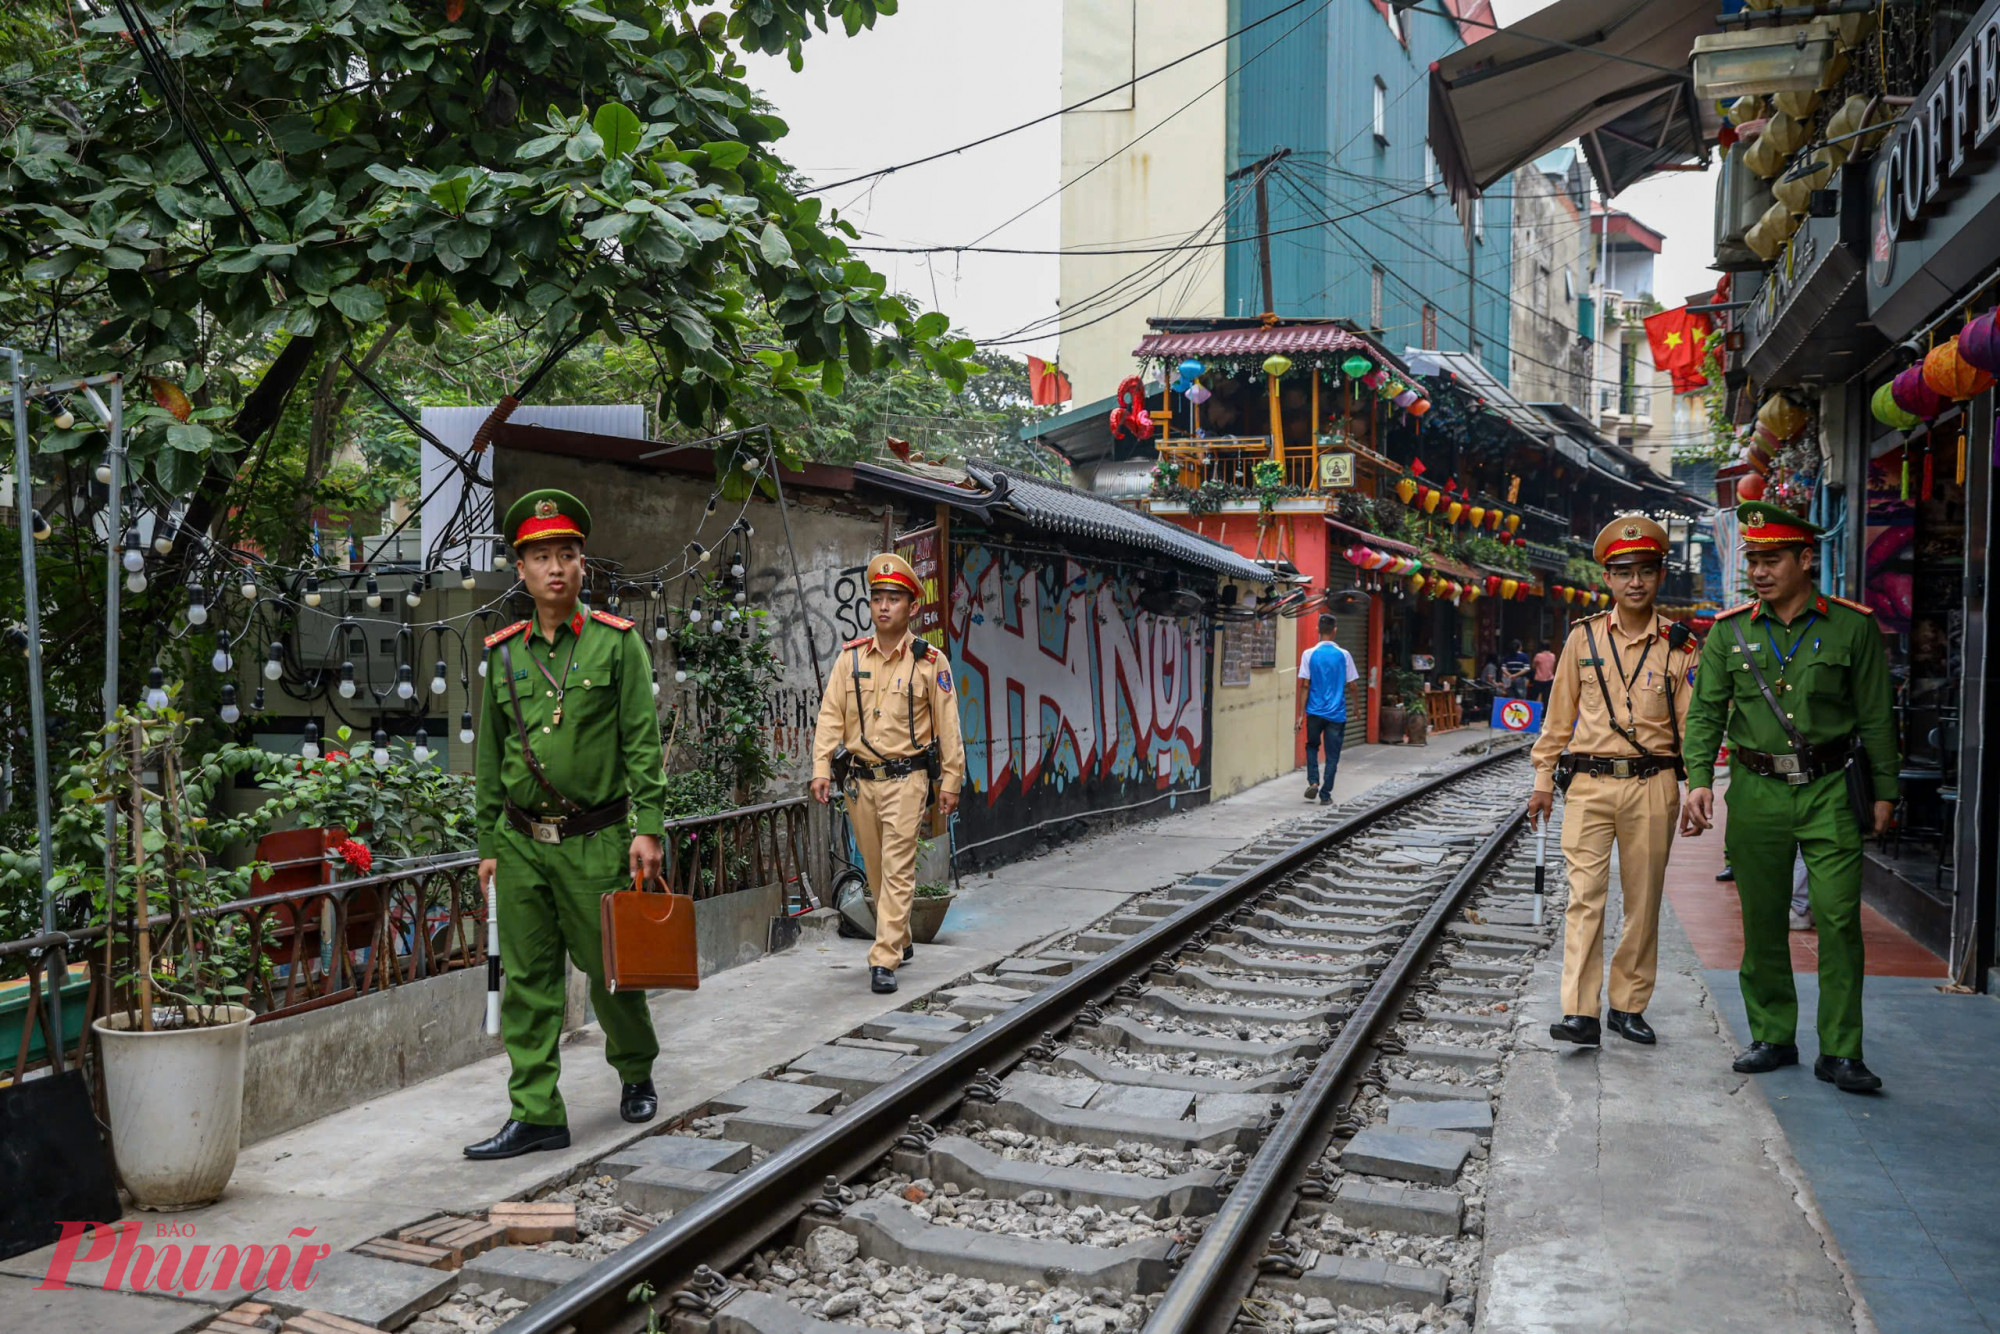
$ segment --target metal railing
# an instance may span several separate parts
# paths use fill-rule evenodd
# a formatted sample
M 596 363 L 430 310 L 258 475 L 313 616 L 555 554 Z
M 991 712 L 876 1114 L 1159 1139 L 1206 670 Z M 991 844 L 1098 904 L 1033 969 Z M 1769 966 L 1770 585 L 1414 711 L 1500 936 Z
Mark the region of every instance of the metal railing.
M 665 825 L 663 875 L 670 890 L 699 899 L 777 884 L 784 890 L 788 912 L 814 907 L 817 894 L 830 879 L 830 841 L 816 832 L 812 809 L 806 797 L 801 795 L 713 814 L 670 821 Z
M 1288 446 L 1279 457 L 1273 458 L 1271 438 L 1255 435 L 1251 437 L 1202 437 L 1157 445 L 1158 458 L 1174 469 L 1176 483 L 1193 491 L 1209 481 L 1246 489 L 1256 485 L 1255 470 L 1260 463 L 1277 461 L 1283 469 L 1283 485 L 1318 491 L 1318 450 L 1314 445 Z

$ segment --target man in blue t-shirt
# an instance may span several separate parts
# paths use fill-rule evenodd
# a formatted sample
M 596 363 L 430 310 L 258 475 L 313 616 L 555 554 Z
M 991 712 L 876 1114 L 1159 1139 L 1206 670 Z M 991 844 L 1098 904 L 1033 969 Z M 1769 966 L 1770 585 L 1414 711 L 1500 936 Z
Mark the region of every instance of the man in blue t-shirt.
M 1307 775 L 1306 799 L 1329 805 L 1341 752 L 1347 716 L 1346 689 L 1359 675 L 1352 656 L 1334 641 L 1338 622 L 1333 614 L 1321 614 L 1318 619 L 1319 642 L 1307 649 L 1299 663 L 1295 729 L 1304 728 Z M 1322 782 L 1319 761 L 1322 742 L 1325 748 L 1325 768 Z

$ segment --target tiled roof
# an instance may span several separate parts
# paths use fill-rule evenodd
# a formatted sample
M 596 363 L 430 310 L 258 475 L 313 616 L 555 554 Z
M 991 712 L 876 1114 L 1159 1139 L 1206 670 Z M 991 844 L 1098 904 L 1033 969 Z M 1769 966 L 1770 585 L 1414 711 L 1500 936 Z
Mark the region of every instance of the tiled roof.
M 1173 333 L 1154 333 L 1146 335 L 1133 354 L 1137 357 L 1265 356 L 1282 353 L 1287 355 L 1359 351 L 1381 358 L 1385 352 L 1365 337 L 1332 323 L 1304 324 Z

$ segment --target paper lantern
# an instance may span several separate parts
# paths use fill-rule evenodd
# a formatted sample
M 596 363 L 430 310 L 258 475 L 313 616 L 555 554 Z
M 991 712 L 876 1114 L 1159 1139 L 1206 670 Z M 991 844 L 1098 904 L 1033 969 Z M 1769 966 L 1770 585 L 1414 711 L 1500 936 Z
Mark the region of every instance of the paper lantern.
M 1455 525 L 1459 520 L 1464 510 L 1463 503 L 1454 500 L 1450 502 L 1446 510 L 1446 522 Z
M 1414 403 L 1417 397 L 1415 391 L 1406 388 L 1395 395 L 1392 401 L 1396 407 L 1407 408 Z
M 1378 367 L 1362 377 L 1362 383 L 1371 389 L 1378 387 L 1386 381 L 1388 372 Z
M 1188 359 L 1179 364 L 1177 370 L 1183 379 L 1191 381 L 1200 376 L 1205 370 L 1204 364 L 1197 359 Z
M 1497 507 L 1488 511 L 1488 529 L 1496 531 L 1501 527 L 1503 520 L 1506 516 Z
M 1409 575 L 1408 588 L 1413 595 L 1422 592 L 1426 581 L 1421 573 Z
M 1483 526 L 1487 512 L 1485 508 L 1474 504 L 1468 511 L 1468 517 L 1470 525 L 1475 528 Z
M 1468 584 L 1462 587 L 1462 596 L 1467 603 L 1476 602 L 1483 592 L 1476 586 Z
M 1420 396 L 1408 406 L 1407 410 L 1412 416 L 1421 417 L 1427 413 L 1431 407 L 1430 400 Z
M 1418 490 L 1418 485 L 1412 478 L 1404 477 L 1395 484 L 1394 490 L 1397 497 L 1401 502 L 1407 505 L 1411 503 Z
M 1763 499 L 1767 488 L 1766 477 L 1753 473 L 1738 480 L 1736 486 L 1736 494 L 1739 501 L 1753 501 Z
M 1498 580 L 1498 594 L 1505 599 L 1514 599 L 1521 587 L 1521 582 L 1515 579 L 1503 578 Z
M 1435 488 L 1425 488 L 1421 503 L 1422 507 L 1426 513 L 1434 513 L 1437 509 L 1443 494 Z
M 1927 420 L 1936 417 L 1944 408 L 1945 400 L 1925 382 L 1922 365 L 1909 367 L 1892 379 L 1892 396 L 1895 403 L 1905 411 Z
M 1185 396 L 1192 402 L 1198 405 L 1207 402 L 1212 395 L 1211 391 L 1202 384 L 1196 383 L 1187 390 Z
M 1351 378 L 1360 378 L 1365 376 L 1375 369 L 1374 365 L 1367 357 L 1357 354 L 1349 357 L 1342 362 L 1340 368 L 1342 372 Z
M 1515 601 L 1525 601 L 1532 593 L 1532 586 L 1526 582 L 1522 582 L 1517 589 L 1515 597 Z
M 1945 399 L 1963 401 L 1983 392 L 1995 383 L 1995 376 L 1968 363 L 1960 353 L 1959 338 L 1955 336 L 1931 350 L 1923 362 L 1923 377 L 1926 384 Z
M 1262 363 L 1262 367 L 1265 373 L 1273 378 L 1281 377 L 1290 370 L 1292 364 L 1290 359 L 1280 354 L 1274 354 Z
M 1899 406 L 1894 400 L 1892 383 L 1885 382 L 1874 391 L 1871 400 L 1871 410 L 1878 422 L 1893 429 L 1905 431 L 1917 426 L 1919 419 Z
M 1517 531 L 1522 518 L 1519 514 L 1509 513 L 1506 517 L 1505 522 L 1508 533 L 1513 534 Z
M 1557 590 L 1565 603 L 1574 603 L 1577 590 L 1571 586 L 1562 586 Z
M 1351 546 L 1344 550 L 1343 554 L 1346 560 L 1352 565 L 1365 567 L 1368 563 L 1368 557 L 1372 554 L 1367 547 Z
M 1758 407 L 1757 424 L 1767 429 L 1779 442 L 1789 442 L 1801 434 L 1809 422 L 1809 412 L 1782 394 L 1772 394 Z
M 1958 335 L 1959 353 L 1966 362 L 1978 369 L 1996 375 L 2000 375 L 2000 307 L 1970 320 Z

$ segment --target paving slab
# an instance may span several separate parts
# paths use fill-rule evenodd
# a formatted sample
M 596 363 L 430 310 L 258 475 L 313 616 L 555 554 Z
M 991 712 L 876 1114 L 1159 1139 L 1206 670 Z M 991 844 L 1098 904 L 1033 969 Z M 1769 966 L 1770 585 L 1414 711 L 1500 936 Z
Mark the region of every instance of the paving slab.
M 1195 1095 L 1185 1091 L 1131 1084 L 1104 1085 L 1087 1103 L 1091 1111 L 1177 1121 L 1187 1116 L 1195 1101 Z
M 1394 1184 L 1343 1177 L 1332 1199 L 1300 1201 L 1298 1209 L 1305 1217 L 1333 1212 L 1349 1227 L 1385 1230 L 1399 1233 L 1451 1237 L 1460 1235 L 1465 1198 L 1456 1190 Z
M 859 1098 L 918 1064 L 918 1058 L 828 1045 L 806 1052 L 789 1063 L 788 1070 L 806 1074 L 810 1083 L 838 1090 L 852 1098 Z
M 338 1251 L 316 1264 L 308 1290 L 262 1288 L 253 1299 L 287 1316 L 306 1310 L 322 1311 L 382 1329 L 393 1329 L 449 1297 L 457 1288 L 461 1274 L 469 1274 L 475 1264 L 498 1252 L 490 1251 L 467 1262 L 467 1267 L 458 1271 L 430 1269 Z
M 502 1247 L 469 1260 L 461 1273 L 463 1278 L 487 1290 L 498 1289 L 510 1297 L 533 1304 L 583 1274 L 589 1267 L 589 1262 L 576 1257 L 523 1247 Z
M 634 1143 L 602 1160 L 597 1169 L 600 1173 L 616 1176 L 651 1167 L 670 1167 L 701 1171 L 736 1172 L 750 1165 L 752 1156 L 750 1144 L 735 1141 L 684 1135 L 654 1135 Z
M 733 1174 L 662 1166 L 655 1166 L 631 1172 L 617 1181 L 615 1195 L 620 1204 L 640 1212 L 657 1215 L 682 1211 L 733 1179 Z
M 1418 1308 L 1446 1301 L 1450 1278 L 1441 1271 L 1362 1257 L 1324 1255 L 1300 1280 L 1268 1275 L 1261 1281 L 1280 1291 L 1292 1291 L 1328 1299 L 1336 1304 L 1374 1310 L 1405 1303 Z
M 1406 1129 L 1455 1131 L 1479 1135 L 1491 1135 L 1494 1123 L 1490 1103 L 1484 1101 L 1454 1100 L 1396 1103 L 1389 1106 L 1387 1123 L 1391 1128 Z
M 811 1113 L 830 1112 L 839 1100 L 840 1092 L 813 1085 L 757 1079 L 743 1082 L 710 1100 L 710 1109 L 715 1112 L 735 1111 L 753 1107 Z
M 0 1274 L 0 1328 L 23 1334 L 180 1334 L 200 1328 L 215 1317 L 214 1308 L 205 1304 L 159 1296 L 72 1286 L 60 1291 L 41 1291 L 38 1286 L 40 1279 Z
M 1023 1070 L 1018 1070 L 1009 1074 L 1003 1082 L 1003 1088 L 1010 1092 L 1035 1092 L 1065 1106 L 1079 1108 L 1087 1106 L 1104 1086 L 1103 1082 L 1087 1078 L 1058 1076 Z
M 1356 1134 L 1340 1153 L 1340 1164 L 1349 1172 L 1432 1185 L 1451 1185 L 1477 1143 L 1475 1136 L 1371 1126 Z

